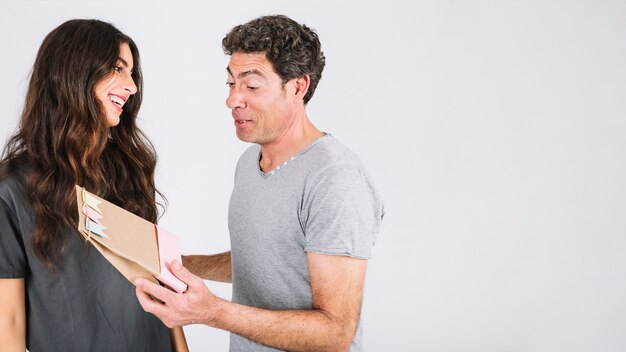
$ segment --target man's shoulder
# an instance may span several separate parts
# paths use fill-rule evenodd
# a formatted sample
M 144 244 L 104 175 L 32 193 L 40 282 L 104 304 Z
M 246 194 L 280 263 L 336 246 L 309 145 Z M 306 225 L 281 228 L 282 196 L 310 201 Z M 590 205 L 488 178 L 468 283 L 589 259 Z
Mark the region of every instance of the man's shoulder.
M 253 144 L 247 148 L 240 156 L 239 160 L 253 158 L 257 158 L 260 152 L 261 147 L 257 144 Z
M 240 156 L 237 164 L 239 168 L 243 163 L 250 163 L 250 162 L 254 163 L 254 159 L 258 159 L 260 151 L 260 145 L 256 144 L 253 144 L 247 148 Z
M 251 144 L 242 154 L 242 156 L 252 154 L 258 154 L 261 148 L 262 147 L 258 144 Z
M 362 163 L 357 154 L 334 137 L 333 135 L 327 134 L 315 145 L 306 153 L 308 158 L 315 161 L 318 166 L 316 169 L 324 168 L 336 165 L 351 165 L 351 166 L 359 169 L 363 168 Z

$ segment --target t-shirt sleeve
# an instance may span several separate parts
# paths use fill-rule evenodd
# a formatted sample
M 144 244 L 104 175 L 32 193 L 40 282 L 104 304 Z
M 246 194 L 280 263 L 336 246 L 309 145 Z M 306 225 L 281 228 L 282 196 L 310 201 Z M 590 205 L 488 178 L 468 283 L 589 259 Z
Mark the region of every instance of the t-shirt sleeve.
M 5 278 L 25 278 L 25 265 L 26 261 L 23 243 L 16 217 L 7 204 L 0 198 L 0 279 Z
M 347 163 L 330 166 L 321 171 L 313 178 L 305 191 L 303 221 L 305 236 L 305 251 L 311 251 L 325 254 L 342 255 L 365 259 L 371 258 L 372 249 L 379 231 L 384 211 L 382 202 L 365 170 L 352 163 Z

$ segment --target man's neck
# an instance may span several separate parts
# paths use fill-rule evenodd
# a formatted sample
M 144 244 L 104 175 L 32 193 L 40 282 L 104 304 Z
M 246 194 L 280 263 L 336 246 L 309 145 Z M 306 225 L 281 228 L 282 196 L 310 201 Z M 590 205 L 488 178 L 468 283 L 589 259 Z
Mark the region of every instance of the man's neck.
M 310 121 L 306 116 L 300 125 L 289 129 L 284 135 L 272 143 L 261 146 L 261 154 L 260 167 L 262 171 L 269 172 L 310 145 L 316 139 L 324 135 L 324 133 L 318 130 Z

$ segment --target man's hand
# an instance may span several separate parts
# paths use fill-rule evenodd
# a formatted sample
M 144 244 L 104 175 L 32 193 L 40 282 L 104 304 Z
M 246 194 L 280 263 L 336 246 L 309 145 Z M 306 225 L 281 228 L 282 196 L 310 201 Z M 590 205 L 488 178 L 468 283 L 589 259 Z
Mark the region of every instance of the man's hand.
M 182 294 L 176 293 L 164 287 L 160 286 L 142 278 L 135 279 L 136 293 L 138 299 L 144 310 L 155 315 L 167 326 L 171 328 L 184 325 L 200 323 L 210 325 L 218 309 L 219 303 L 223 301 L 212 293 L 204 284 L 201 278 L 192 274 L 177 261 L 173 261 L 171 267 L 172 271 L 175 276 L 188 285 L 188 289 Z

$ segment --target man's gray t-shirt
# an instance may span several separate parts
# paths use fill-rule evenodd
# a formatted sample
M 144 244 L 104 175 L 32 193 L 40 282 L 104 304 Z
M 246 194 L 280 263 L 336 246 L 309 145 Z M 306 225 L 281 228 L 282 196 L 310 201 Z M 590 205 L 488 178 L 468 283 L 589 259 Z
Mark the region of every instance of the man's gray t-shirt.
M 27 199 L 24 182 L 26 175 L 14 175 L 0 181 L 0 279 L 24 278 L 26 290 L 26 336 L 27 348 L 32 352 L 47 351 L 79 352 L 88 351 L 122 351 L 163 352 L 172 350 L 169 332 L 166 326 L 153 315 L 143 311 L 136 297 L 134 286 L 111 265 L 90 243 L 86 243 L 74 229 L 67 229 L 64 234 L 66 243 L 62 256 L 56 263 L 56 272 L 52 273 L 35 255 L 32 245 L 32 233 L 34 226 L 33 212 Z M 4 348 L 0 340 L 0 352 Z
M 280 310 L 289 309 L 312 309 L 312 298 L 307 259 L 307 252 L 350 256 L 356 258 L 369 259 L 383 216 L 383 204 L 362 164 L 356 155 L 340 143 L 330 134 L 317 139 L 305 149 L 272 171 L 265 173 L 259 169 L 260 145 L 251 146 L 241 157 L 236 168 L 234 187 L 229 205 L 229 225 L 232 255 L 233 275 L 233 302 L 266 309 Z M 276 351 L 235 334 L 231 334 L 230 351 Z M 350 351 L 362 351 L 362 331 L 360 320 Z

